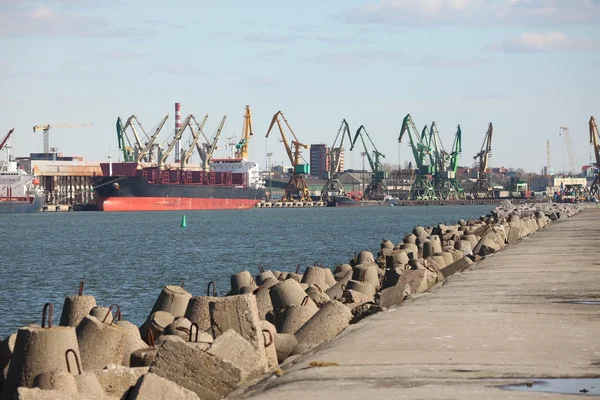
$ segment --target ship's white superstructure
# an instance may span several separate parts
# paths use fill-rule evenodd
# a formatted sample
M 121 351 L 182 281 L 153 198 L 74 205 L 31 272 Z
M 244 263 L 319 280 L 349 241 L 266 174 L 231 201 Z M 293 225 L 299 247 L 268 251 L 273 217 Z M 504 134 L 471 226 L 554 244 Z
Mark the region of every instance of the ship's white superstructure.
M 247 178 L 248 187 L 255 188 L 265 188 L 265 183 L 261 175 L 259 164 L 257 162 L 239 159 L 229 158 L 231 159 L 213 159 L 210 164 L 211 171 L 220 172 L 245 173 Z

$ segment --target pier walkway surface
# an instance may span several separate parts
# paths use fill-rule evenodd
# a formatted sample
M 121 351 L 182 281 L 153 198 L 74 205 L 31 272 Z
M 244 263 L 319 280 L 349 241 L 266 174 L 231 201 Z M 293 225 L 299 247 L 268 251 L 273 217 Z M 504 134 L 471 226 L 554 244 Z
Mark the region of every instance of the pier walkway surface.
M 552 393 L 502 390 L 499 386 L 530 382 L 543 378 L 600 378 L 600 295 L 600 208 L 585 209 L 573 218 L 562 219 L 503 251 L 481 261 L 465 272 L 456 274 L 424 293 L 407 298 L 401 306 L 381 312 L 349 328 L 337 338 L 302 356 L 284 369 L 282 376 L 271 376 L 247 391 L 241 398 L 258 399 L 487 399 L 580 399 L 587 396 Z M 313 361 L 338 364 L 338 366 L 310 367 Z M 572 301 L 587 301 L 593 304 L 577 304 Z

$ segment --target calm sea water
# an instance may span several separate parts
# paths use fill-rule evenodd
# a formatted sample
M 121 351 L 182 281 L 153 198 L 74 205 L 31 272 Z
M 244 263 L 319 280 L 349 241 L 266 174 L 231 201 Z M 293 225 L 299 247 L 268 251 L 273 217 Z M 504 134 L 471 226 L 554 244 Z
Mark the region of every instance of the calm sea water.
M 65 295 L 77 295 L 80 279 L 85 281 L 85 294 L 94 295 L 99 305 L 120 304 L 123 318 L 140 325 L 146 318 L 163 286 L 185 282 L 185 288 L 194 295 L 205 295 L 208 282 L 215 280 L 218 292 L 229 291 L 231 275 L 245 269 L 257 274 L 259 266 L 292 272 L 299 263 L 304 268 L 316 262 L 331 266 L 347 262 L 355 252 L 363 250 L 377 251 L 382 238 L 397 242 L 417 224 L 451 223 L 461 218 L 476 218 L 489 212 L 494 206 L 466 205 L 456 206 L 320 208 L 306 209 L 259 209 L 228 211 L 206 211 L 186 212 L 187 228 L 180 228 L 183 212 L 129 213 L 78 212 L 1 215 L 0 241 L 2 250 L 0 261 L 0 338 L 29 323 L 41 323 L 42 308 L 47 301 L 54 304 L 54 324 L 58 325 Z

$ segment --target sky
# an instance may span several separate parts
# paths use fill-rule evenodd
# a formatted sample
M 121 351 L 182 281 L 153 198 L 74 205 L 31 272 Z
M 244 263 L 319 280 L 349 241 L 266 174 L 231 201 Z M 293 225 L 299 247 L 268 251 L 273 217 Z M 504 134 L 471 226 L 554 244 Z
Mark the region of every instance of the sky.
M 568 157 L 560 127 L 567 126 L 579 166 L 590 163 L 588 120 L 592 114 L 600 119 L 600 0 L 386 0 L 224 1 L 56 0 L 52 1 L 0 0 L 0 136 L 14 127 L 13 152 L 16 157 L 42 151 L 42 133 L 32 133 L 33 124 L 92 123 L 92 127 L 51 129 L 50 144 L 66 155 L 81 156 L 90 161 L 107 161 L 109 153 L 115 161 L 118 156 L 115 120 L 136 114 L 148 131 L 168 113 L 169 117 L 158 141 L 167 143 L 174 130 L 174 102 L 181 102 L 182 115 L 209 116 L 204 132 L 213 134 L 224 114 L 228 115 L 216 156 L 225 156 L 227 137 L 240 138 L 245 104 L 251 105 L 254 134 L 250 143 L 250 158 L 265 166 L 267 151 L 273 152 L 272 164 L 290 164 L 277 130 L 264 138 L 273 114 L 281 110 L 301 143 L 332 143 L 344 117 L 353 133 L 363 124 L 379 152 L 385 155 L 384 163 L 397 164 L 413 160 L 407 140 L 397 141 L 403 118 L 409 113 L 419 129 L 435 120 L 445 147 L 450 148 L 459 123 L 463 134 L 462 165 L 471 166 L 490 122 L 494 125 L 491 166 L 505 166 L 539 172 L 546 163 L 546 141 L 550 139 L 552 168 L 559 171 L 569 169 Z M 346 144 L 346 168 L 361 168 L 360 146 L 350 153 Z

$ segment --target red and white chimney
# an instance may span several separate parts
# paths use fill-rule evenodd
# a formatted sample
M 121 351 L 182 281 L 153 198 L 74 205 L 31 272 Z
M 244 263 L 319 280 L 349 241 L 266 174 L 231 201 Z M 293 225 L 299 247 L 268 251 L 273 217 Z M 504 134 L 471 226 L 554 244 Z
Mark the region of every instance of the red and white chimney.
M 181 120 L 180 103 L 175 103 L 175 127 L 176 133 L 181 127 Z M 180 140 L 177 140 L 176 144 L 175 145 L 175 162 L 180 162 Z

